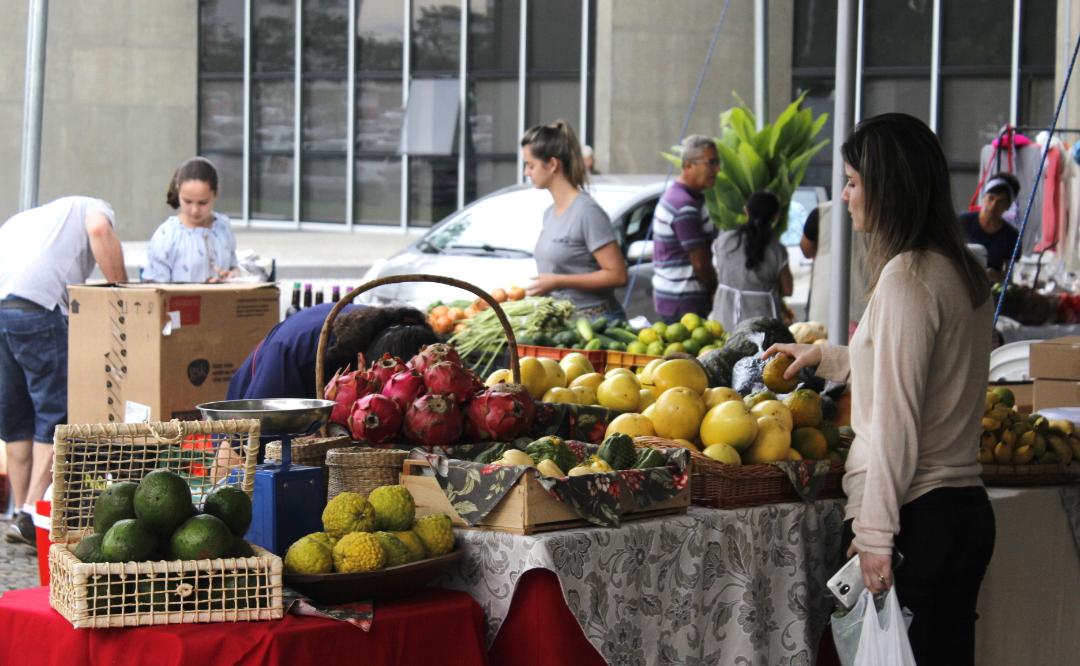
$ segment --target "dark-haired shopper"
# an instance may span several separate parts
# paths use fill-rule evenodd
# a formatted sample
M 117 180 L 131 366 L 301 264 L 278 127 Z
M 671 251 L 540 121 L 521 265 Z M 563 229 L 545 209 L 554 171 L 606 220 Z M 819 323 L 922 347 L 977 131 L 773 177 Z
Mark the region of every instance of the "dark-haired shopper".
M 853 395 L 852 420 L 855 438 L 845 465 L 846 537 L 852 539 L 847 555 L 859 554 L 864 583 L 875 594 L 895 585 L 900 602 L 915 614 L 908 634 L 918 665 L 968 666 L 974 663 L 975 610 L 979 589 L 992 554 L 995 537 L 994 516 L 982 482 L 976 454 L 988 374 L 993 303 L 984 269 L 968 250 L 955 219 L 947 163 L 937 137 L 919 119 L 895 113 L 862 120 L 842 147 L 847 182 L 842 195 L 851 214 L 853 229 L 866 241 L 870 299 L 849 346 L 774 344 L 765 355 L 782 352 L 796 357 L 785 374 L 792 376 L 804 366 L 817 366 L 818 376 L 850 381 Z M 891 562 L 895 550 L 905 555 L 904 565 L 894 571 Z
M 235 276 L 238 268 L 235 240 L 228 217 L 213 210 L 219 192 L 218 175 L 214 165 L 205 158 L 195 157 L 188 160 L 177 169 L 170 180 L 166 194 L 166 204 L 179 212 L 162 223 L 152 236 L 147 252 L 147 262 L 141 273 L 142 280 L 152 282 L 217 282 Z
M 565 121 L 531 127 L 520 140 L 525 174 L 536 188 L 549 190 L 554 203 L 544 211 L 542 230 L 534 250 L 538 273 L 525 289 L 530 296 L 548 295 L 573 302 L 579 313 L 592 317 L 626 318 L 613 290 L 627 283 L 627 268 L 610 220 L 605 212 L 585 190 L 588 178 L 579 143 L 572 129 Z
M 783 310 L 781 298 L 792 294 L 793 280 L 788 264 L 788 255 L 774 231 L 774 225 L 781 208 L 776 196 L 766 191 L 759 191 L 751 195 L 744 208 L 748 221 L 737 229 L 724 232 L 714 241 L 713 258 L 718 280 L 710 318 L 719 321 L 728 331 L 744 319 L 765 316 L 779 319 Z
M 227 399 L 300 398 L 315 398 L 315 370 L 318 341 L 324 323 L 334 304 L 326 303 L 303 309 L 276 325 L 248 356 L 232 378 L 227 393 Z M 417 353 L 422 345 L 436 343 L 438 338 L 418 310 L 407 307 L 371 307 L 347 305 L 334 320 L 325 363 L 327 381 L 335 371 L 349 364 L 354 370 L 358 363 L 358 354 L 362 353 L 369 364 L 387 352 L 406 361 Z

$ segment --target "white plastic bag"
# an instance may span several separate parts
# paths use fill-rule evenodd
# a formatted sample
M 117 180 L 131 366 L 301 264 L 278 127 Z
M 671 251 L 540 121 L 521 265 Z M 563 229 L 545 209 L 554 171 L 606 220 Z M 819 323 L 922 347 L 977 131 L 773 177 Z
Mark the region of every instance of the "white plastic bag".
M 882 611 L 878 613 L 870 597 L 864 605 L 862 624 L 857 651 L 854 660 L 854 666 L 917 666 L 915 661 L 908 638 L 905 624 L 894 586 L 887 595 Z

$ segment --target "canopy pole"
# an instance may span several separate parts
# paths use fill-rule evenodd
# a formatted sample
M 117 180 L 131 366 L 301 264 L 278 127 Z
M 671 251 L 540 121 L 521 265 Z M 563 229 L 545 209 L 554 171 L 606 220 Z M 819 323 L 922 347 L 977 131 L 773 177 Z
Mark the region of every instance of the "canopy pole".
M 831 263 L 829 286 L 828 329 L 830 343 L 840 345 L 848 344 L 850 283 L 851 225 L 847 208 L 841 199 L 846 179 L 841 148 L 853 123 L 855 104 L 854 96 L 855 86 L 858 23 L 857 0 L 838 0 L 837 15 L 834 127 L 834 135 L 832 144 L 833 160 L 830 242 Z
M 40 161 L 43 108 L 48 0 L 29 0 L 22 137 L 19 210 L 26 210 L 37 206 Z

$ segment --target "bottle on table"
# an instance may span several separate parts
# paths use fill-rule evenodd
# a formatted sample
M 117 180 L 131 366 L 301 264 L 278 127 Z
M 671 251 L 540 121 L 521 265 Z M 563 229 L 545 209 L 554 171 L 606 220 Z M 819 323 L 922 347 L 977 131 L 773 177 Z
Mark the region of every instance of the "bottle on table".
M 306 308 L 312 307 L 313 303 L 313 285 L 310 283 L 304 283 L 303 303 L 303 307 Z
M 337 304 L 341 297 L 340 286 L 335 284 L 332 288 L 332 302 Z
M 301 282 L 294 282 L 292 290 L 291 303 L 284 314 L 286 318 L 298 312 L 301 307 Z
M 322 304 L 324 301 L 324 293 L 325 289 L 323 285 L 319 285 L 319 286 L 315 291 L 314 305 Z

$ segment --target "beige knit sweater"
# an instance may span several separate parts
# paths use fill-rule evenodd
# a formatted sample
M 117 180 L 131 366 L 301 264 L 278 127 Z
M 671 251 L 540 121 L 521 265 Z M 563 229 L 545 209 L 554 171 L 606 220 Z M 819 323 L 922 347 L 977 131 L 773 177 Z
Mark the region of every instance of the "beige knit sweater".
M 981 485 L 978 442 L 988 375 L 993 301 L 989 298 L 975 310 L 957 271 L 945 256 L 936 252 L 908 253 L 895 257 L 884 268 L 849 347 L 826 345 L 817 375 L 840 381 L 850 378 L 852 394 L 851 421 L 856 436 L 846 463 L 843 486 L 848 498 L 845 518 L 854 519 L 855 544 L 861 551 L 890 554 L 894 535 L 899 532 L 899 507 L 936 488 Z

